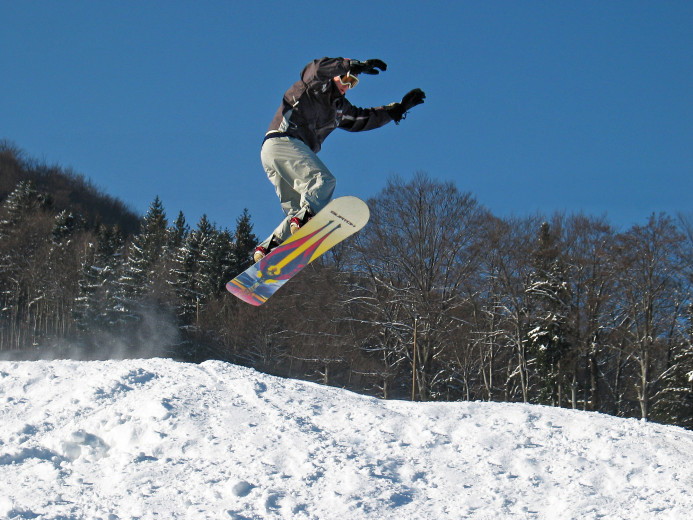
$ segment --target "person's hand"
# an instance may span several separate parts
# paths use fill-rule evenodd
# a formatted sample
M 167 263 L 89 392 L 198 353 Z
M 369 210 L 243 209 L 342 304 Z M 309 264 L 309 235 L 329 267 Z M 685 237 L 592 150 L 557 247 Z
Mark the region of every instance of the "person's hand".
M 424 103 L 425 94 L 421 89 L 417 88 L 407 93 L 402 99 L 402 101 L 393 103 L 384 107 L 385 109 L 395 122 L 398 123 L 404 118 L 407 111 L 417 105 Z
M 405 112 L 417 105 L 424 103 L 425 93 L 421 89 L 417 88 L 407 93 L 403 98 L 401 102 Z
M 370 59 L 364 61 L 354 60 L 350 60 L 350 68 L 349 72 L 354 75 L 363 74 L 375 75 L 382 71 L 386 71 L 387 65 L 385 62 L 379 59 Z

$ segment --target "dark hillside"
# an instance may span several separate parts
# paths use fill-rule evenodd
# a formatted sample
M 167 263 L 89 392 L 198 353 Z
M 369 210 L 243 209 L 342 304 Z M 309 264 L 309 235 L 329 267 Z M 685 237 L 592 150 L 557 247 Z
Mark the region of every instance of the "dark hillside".
M 39 192 L 51 195 L 52 205 L 56 212 L 67 209 L 80 214 L 91 224 L 100 222 L 108 226 L 118 224 L 126 234 L 137 233 L 140 217 L 123 202 L 104 193 L 82 175 L 58 166 L 50 166 L 30 158 L 21 150 L 7 141 L 0 141 L 0 202 L 22 181 L 32 181 Z

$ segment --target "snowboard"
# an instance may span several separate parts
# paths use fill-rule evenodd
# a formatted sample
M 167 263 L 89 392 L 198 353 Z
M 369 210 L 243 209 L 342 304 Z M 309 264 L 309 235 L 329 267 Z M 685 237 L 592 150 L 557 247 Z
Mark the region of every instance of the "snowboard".
M 369 207 L 359 198 L 351 196 L 345 196 L 334 199 L 294 234 L 280 245 L 271 250 L 269 254 L 225 285 L 227 290 L 242 300 L 254 306 L 259 306 L 266 302 L 273 294 L 305 267 L 330 249 L 365 226 L 370 216 Z

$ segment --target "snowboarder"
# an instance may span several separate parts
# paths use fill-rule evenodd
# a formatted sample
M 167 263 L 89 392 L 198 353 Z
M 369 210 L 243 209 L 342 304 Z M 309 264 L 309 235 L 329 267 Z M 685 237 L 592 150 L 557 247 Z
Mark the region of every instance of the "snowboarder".
M 387 69 L 386 63 L 380 59 L 358 60 L 326 57 L 310 62 L 302 71 L 301 78 L 287 90 L 265 136 L 261 151 L 261 161 L 269 179 L 273 184 L 286 217 L 268 238 L 258 245 L 254 253 L 254 259 L 257 263 L 273 248 L 280 244 L 326 205 L 331 200 L 337 180 L 317 155 L 325 138 L 337 127 L 353 132 L 369 130 L 380 127 L 392 121 L 399 123 L 409 109 L 424 102 L 425 94 L 421 89 L 414 89 L 407 93 L 401 101 L 378 107 L 364 109 L 353 106 L 345 97 L 347 90 L 356 86 L 360 74 L 376 75 Z

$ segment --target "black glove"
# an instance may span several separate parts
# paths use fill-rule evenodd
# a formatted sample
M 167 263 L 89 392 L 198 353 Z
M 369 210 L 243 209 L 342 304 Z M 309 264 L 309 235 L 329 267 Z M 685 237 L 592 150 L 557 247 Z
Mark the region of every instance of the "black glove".
M 415 106 L 424 103 L 425 94 L 421 89 L 417 88 L 407 93 L 399 103 L 396 102 L 386 106 L 385 109 L 395 122 L 398 123 L 405 117 L 406 112 Z
M 379 74 L 379 70 L 382 71 L 386 71 L 388 65 L 383 61 L 379 59 L 370 59 L 365 61 L 354 60 L 350 60 L 350 68 L 349 72 L 354 75 L 363 74 L 367 74 L 374 75 Z

